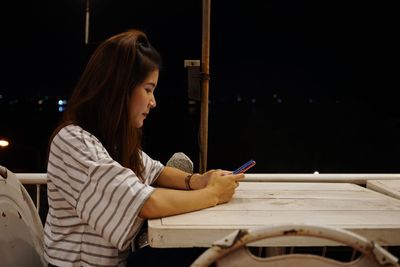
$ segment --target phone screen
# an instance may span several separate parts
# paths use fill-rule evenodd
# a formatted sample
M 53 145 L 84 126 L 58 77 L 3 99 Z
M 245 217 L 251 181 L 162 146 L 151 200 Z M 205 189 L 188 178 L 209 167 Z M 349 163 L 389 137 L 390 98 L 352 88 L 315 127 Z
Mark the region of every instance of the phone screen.
M 243 173 L 245 172 L 256 164 L 257 163 L 253 160 L 250 160 L 234 171 L 233 170 L 233 174 Z

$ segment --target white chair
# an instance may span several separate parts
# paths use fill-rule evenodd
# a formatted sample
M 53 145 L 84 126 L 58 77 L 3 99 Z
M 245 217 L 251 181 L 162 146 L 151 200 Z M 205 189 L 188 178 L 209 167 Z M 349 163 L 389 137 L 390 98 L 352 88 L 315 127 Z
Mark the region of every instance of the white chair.
M 247 267 L 251 266 L 296 267 L 303 267 L 307 266 L 320 267 L 336 267 L 340 266 L 355 267 L 392 266 L 399 266 L 397 258 L 377 244 L 355 233 L 345 230 L 326 226 L 310 225 L 282 225 L 278 226 L 269 226 L 247 230 L 238 230 L 218 241 L 210 248 L 197 258 L 191 267 L 200 267 L 209 266 L 214 263 L 218 266 L 240 266 Z M 262 239 L 277 238 L 277 237 L 294 238 L 315 237 L 340 243 L 353 248 L 361 253 L 360 257 L 349 262 L 343 262 L 317 255 L 305 254 L 288 254 L 263 258 L 253 255 L 248 249 L 246 245 Z
M 34 204 L 28 193 L 15 175 L 15 174 L 0 165 L 0 266 L 9 267 L 13 267 L 30 266 L 34 267 L 39 266 L 48 266 L 44 259 L 43 244 L 43 226 Z

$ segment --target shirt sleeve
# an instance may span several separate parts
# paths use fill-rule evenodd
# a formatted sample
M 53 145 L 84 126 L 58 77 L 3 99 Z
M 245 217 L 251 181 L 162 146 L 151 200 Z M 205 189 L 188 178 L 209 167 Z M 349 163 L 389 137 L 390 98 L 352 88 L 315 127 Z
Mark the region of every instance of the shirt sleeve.
M 79 128 L 64 128 L 54 140 L 63 151 L 62 157 L 65 162 L 75 162 L 74 166 L 79 166 L 80 175 L 74 178 L 80 181 L 75 183 L 71 180 L 77 191 L 69 197 L 73 196 L 72 203 L 75 207 L 78 215 L 82 221 L 91 227 L 105 239 L 120 250 L 124 250 L 129 243 L 127 239 L 131 238 L 134 234 L 135 222 L 140 220 L 138 215 L 142 207 L 155 188 L 142 183 L 132 170 L 124 167 L 110 157 L 98 140 L 88 133 Z M 156 172 L 151 170 L 158 169 L 154 166 L 149 169 L 151 174 L 156 175 Z M 77 175 L 73 169 L 68 171 Z
M 164 168 L 164 166 L 161 162 L 154 160 L 148 156 L 145 152 L 142 151 L 142 154 L 141 154 L 144 167 L 144 173 L 143 177 L 145 178 L 145 183 L 148 184 L 153 184 L 157 179 Z

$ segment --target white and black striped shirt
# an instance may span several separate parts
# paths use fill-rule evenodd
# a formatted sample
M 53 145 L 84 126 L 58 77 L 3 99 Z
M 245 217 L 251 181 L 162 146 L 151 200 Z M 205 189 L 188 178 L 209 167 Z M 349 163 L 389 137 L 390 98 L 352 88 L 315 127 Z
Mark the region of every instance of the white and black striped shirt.
M 68 125 L 60 130 L 51 143 L 47 173 L 48 196 L 49 208 L 45 226 L 45 258 L 49 263 L 59 266 L 123 266 L 129 253 L 129 246 L 144 221 L 138 215 L 141 208 L 154 189 L 151 185 L 157 178 L 164 167 L 159 161 L 153 160 L 142 151 L 141 157 L 145 168 L 143 177 L 146 180 L 142 183 L 132 170 L 122 166 L 111 158 L 105 148 L 95 136 L 75 125 Z

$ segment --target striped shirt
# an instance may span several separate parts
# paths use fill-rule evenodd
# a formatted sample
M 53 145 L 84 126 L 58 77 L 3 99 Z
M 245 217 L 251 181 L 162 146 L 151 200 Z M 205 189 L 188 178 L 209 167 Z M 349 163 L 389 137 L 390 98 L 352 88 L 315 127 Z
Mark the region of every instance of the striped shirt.
M 46 260 L 53 265 L 62 266 L 124 266 L 129 252 L 130 243 L 135 237 L 144 222 L 138 215 L 142 207 L 155 188 L 150 186 L 157 178 L 164 167 L 159 161 L 153 160 L 142 151 L 141 155 L 144 166 L 144 182 L 141 182 L 132 170 L 122 166 L 111 158 L 104 147 L 97 138 L 78 126 L 68 125 L 60 130 L 51 142 L 47 172 L 48 198 L 49 208 L 45 226 L 44 247 Z

